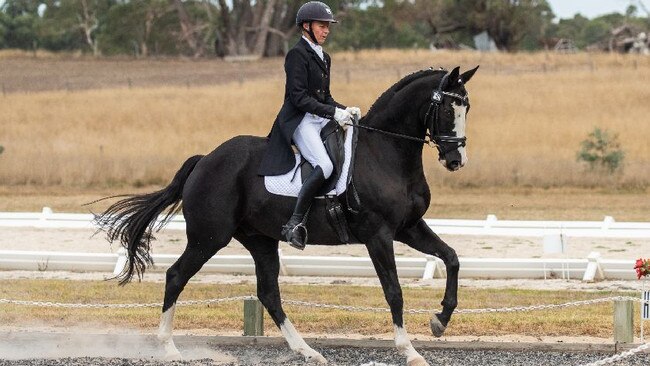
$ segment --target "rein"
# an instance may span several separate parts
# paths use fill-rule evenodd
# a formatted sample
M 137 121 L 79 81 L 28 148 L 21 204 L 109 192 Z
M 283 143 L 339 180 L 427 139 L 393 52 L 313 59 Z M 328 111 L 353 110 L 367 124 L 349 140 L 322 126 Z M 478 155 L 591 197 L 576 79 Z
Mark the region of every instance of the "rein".
M 442 88 L 450 74 L 445 74 L 442 79 L 437 89 L 432 92 L 431 101 L 424 119 L 425 125 L 430 118 L 431 122 L 427 126 L 429 131 L 424 135 L 430 139 L 416 137 L 409 135 L 393 132 L 359 124 L 357 118 L 354 118 L 353 123 L 346 123 L 346 125 L 360 128 L 381 133 L 392 137 L 404 139 L 421 143 L 428 145 L 432 147 L 437 147 L 441 156 L 457 148 L 466 146 L 466 137 L 458 137 L 438 134 L 438 122 L 440 118 L 440 108 L 442 104 L 444 96 L 455 98 L 462 102 L 468 102 L 468 97 L 454 93 L 442 91 Z M 440 143 L 456 143 L 458 146 L 443 150 Z
M 388 131 L 368 126 L 358 124 L 356 117 L 353 123 L 346 123 L 346 125 L 360 128 L 368 130 L 382 133 L 393 137 L 405 139 L 418 142 L 429 145 L 433 140 L 428 140 L 404 134 L 393 132 Z

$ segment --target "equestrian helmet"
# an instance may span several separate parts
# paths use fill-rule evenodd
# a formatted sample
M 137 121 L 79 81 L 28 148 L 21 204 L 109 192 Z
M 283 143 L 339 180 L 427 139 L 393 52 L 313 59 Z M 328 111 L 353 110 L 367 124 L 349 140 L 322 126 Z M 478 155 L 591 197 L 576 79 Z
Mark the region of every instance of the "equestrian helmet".
M 297 12 L 296 21 L 296 26 L 301 26 L 305 22 L 316 21 L 320 21 L 334 23 L 339 23 L 335 19 L 332 11 L 329 6 L 322 2 L 318 1 L 309 1 L 301 6 Z

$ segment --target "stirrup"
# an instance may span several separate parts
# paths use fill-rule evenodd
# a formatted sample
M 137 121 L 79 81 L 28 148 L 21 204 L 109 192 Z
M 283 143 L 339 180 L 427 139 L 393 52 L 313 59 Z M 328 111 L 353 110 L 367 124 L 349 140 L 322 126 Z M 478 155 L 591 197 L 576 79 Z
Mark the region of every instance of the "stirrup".
M 284 225 L 282 232 L 285 238 L 289 245 L 295 248 L 300 250 L 304 250 L 307 242 L 308 237 L 308 233 L 305 223 L 301 222 L 292 227 L 288 225 Z M 302 234 L 304 234 L 304 240 L 301 242 L 299 239 L 301 233 L 297 230 L 302 230 Z

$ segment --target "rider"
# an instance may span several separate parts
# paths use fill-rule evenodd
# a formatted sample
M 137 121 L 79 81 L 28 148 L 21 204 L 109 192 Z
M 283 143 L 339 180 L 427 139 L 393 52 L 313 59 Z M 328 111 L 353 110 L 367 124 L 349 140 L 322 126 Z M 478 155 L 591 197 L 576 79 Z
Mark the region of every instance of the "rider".
M 321 130 L 332 118 L 342 126 L 351 122 L 353 114 L 360 117 L 360 110 L 356 107 L 346 107 L 333 99 L 329 88 L 331 57 L 323 51 L 322 46 L 329 34 L 331 23 L 337 23 L 329 6 L 319 1 L 310 1 L 301 6 L 296 17 L 296 24 L 301 31 L 302 36 L 298 43 L 286 54 L 285 67 L 286 78 L 284 103 L 275 121 L 269 136 L 269 144 L 258 173 L 265 176 L 280 175 L 288 172 L 296 165 L 291 143 L 295 144 L 303 156 L 315 169 L 306 179 L 298 195 L 294 211 L 288 222 L 282 229 L 282 234 L 290 245 L 298 249 L 304 249 L 307 232 L 303 221 L 314 197 L 325 181 L 333 173 L 333 165 L 320 138 Z

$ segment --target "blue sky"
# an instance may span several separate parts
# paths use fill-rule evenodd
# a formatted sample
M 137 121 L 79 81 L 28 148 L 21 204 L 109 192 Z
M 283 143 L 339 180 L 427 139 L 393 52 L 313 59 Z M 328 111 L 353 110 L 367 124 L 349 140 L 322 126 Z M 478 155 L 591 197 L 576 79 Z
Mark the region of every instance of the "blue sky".
M 547 0 L 557 18 L 572 18 L 577 12 L 588 18 L 593 18 L 602 15 L 614 12 L 625 14 L 625 11 L 629 5 L 637 5 L 641 1 L 649 11 L 650 9 L 650 0 Z M 640 9 L 637 15 L 643 16 L 646 14 Z

